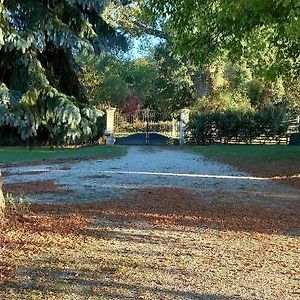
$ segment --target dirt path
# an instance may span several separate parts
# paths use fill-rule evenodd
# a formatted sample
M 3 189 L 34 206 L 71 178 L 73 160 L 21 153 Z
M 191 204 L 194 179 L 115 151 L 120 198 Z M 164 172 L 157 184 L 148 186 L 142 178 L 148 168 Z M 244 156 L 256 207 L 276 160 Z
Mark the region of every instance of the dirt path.
M 248 201 L 258 201 L 291 200 L 300 199 L 299 191 L 284 186 L 280 186 L 265 178 L 252 177 L 245 173 L 240 172 L 231 167 L 208 160 L 201 156 L 184 151 L 179 148 L 157 147 L 143 147 L 131 146 L 127 155 L 121 158 L 109 160 L 97 160 L 37 166 L 27 166 L 7 168 L 3 170 L 6 174 L 4 181 L 7 191 L 24 191 L 24 194 L 30 194 L 30 198 L 36 201 L 59 202 L 95 202 L 119 198 L 138 189 L 148 187 L 173 187 L 184 188 L 190 191 L 195 195 L 206 196 L 207 201 L 213 201 L 221 195 L 226 195 L 230 198 L 239 198 Z

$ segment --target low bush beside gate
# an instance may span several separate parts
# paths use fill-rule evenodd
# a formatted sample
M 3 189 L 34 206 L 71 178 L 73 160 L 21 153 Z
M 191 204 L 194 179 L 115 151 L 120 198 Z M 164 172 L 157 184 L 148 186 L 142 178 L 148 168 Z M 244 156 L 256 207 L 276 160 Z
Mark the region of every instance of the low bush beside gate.
M 287 135 L 289 124 L 289 119 L 285 110 L 281 108 L 276 108 L 272 107 L 259 111 L 248 111 L 244 112 L 238 111 L 214 112 L 208 113 L 199 113 L 192 115 L 189 124 L 188 129 L 190 133 L 190 140 L 195 143 L 201 145 L 206 145 L 214 143 L 245 143 L 249 144 L 258 139 L 261 141 L 266 142 L 272 140 L 278 143 L 280 142 L 281 138 Z

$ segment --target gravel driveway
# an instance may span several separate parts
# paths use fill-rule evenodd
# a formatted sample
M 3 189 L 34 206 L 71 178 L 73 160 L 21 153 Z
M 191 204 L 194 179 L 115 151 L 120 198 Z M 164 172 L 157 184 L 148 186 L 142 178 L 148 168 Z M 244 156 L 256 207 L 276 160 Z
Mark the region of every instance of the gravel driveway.
M 4 169 L 9 174 L 4 179 L 4 183 L 17 183 L 37 181 L 52 180 L 68 189 L 71 192 L 64 194 L 46 194 L 46 193 L 31 195 L 30 198 L 35 201 L 41 201 L 54 202 L 58 201 L 73 202 L 79 202 L 100 201 L 118 198 L 137 189 L 147 187 L 182 187 L 190 190 L 193 194 L 209 196 L 201 198 L 212 201 L 221 195 L 226 195 L 248 201 L 258 201 L 279 200 L 283 198 L 293 200 L 300 199 L 299 191 L 275 183 L 265 178 L 252 177 L 229 166 L 212 161 L 178 147 L 130 146 L 126 156 L 110 160 L 94 160 L 35 166 L 12 167 Z
M 28 182 L 27 188 L 39 187 L 40 193 L 31 195 L 32 200 L 54 202 L 69 201 L 72 205 L 47 205 L 39 203 L 32 206 L 35 213 L 6 232 L 2 240 L 11 242 L 0 259 L 4 266 L 17 265 L 16 277 L 7 282 L 0 290 L 0 299 L 57 299 L 67 300 L 80 299 L 157 299 L 250 300 L 299 299 L 299 220 L 298 216 L 300 195 L 298 191 L 263 178 L 255 178 L 222 164 L 211 161 L 178 147 L 142 147 L 132 146 L 125 157 L 111 160 L 97 160 L 47 165 L 6 168 L 5 183 L 18 184 Z M 64 189 L 70 189 L 69 193 L 47 194 L 43 190 L 45 182 L 61 184 Z M 73 205 L 76 202 L 102 201 L 117 198 L 123 199 L 99 203 Z M 88 225 L 79 226 L 83 216 L 89 217 Z M 130 197 L 121 197 L 129 193 Z

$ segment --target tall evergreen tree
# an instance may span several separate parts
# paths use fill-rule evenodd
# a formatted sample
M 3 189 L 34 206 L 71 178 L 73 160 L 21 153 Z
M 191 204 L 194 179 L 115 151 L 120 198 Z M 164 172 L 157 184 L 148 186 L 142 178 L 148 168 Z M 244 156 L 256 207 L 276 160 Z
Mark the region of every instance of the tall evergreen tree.
M 26 140 L 37 135 L 41 130 L 60 143 L 69 143 L 92 138 L 96 131 L 96 120 L 99 116 L 99 111 L 90 104 L 79 81 L 80 69 L 76 61 L 76 55 L 82 51 L 99 52 L 112 47 L 126 44 L 125 38 L 108 25 L 102 16 L 105 5 L 108 1 L 102 0 L 0 0 L 0 130 L 0 135 L 12 130 L 21 140 Z M 0 182 L 0 212 L 3 200 Z

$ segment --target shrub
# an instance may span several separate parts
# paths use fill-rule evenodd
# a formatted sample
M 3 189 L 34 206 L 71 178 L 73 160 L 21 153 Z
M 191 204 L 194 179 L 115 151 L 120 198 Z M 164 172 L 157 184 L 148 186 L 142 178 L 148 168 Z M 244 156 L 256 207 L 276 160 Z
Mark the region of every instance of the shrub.
M 232 111 L 228 111 L 223 113 L 214 114 L 217 120 L 216 126 L 218 131 L 217 135 L 219 140 L 224 143 L 228 143 L 232 138 L 238 139 L 241 126 L 242 126 L 242 114 Z
M 198 114 L 200 115 L 195 115 L 191 118 L 189 123 L 188 130 L 190 131 L 192 139 L 198 144 L 201 145 L 211 144 L 213 141 L 215 137 L 215 125 L 216 121 L 214 117 L 215 117 L 215 114 Z
M 300 146 L 300 133 L 292 133 L 291 136 L 290 140 L 289 145 L 296 146 Z
M 281 107 L 275 107 L 269 106 L 262 109 L 262 110 L 258 112 L 258 116 L 259 122 L 262 128 L 261 127 L 262 134 L 264 134 L 267 140 L 268 139 L 273 139 L 277 140 L 283 135 L 287 132 L 289 124 L 286 109 Z
M 239 135 L 239 141 L 247 143 L 250 143 L 261 134 L 261 127 L 259 121 L 257 117 L 257 113 L 255 112 L 246 112 L 241 115 L 241 124 L 239 130 L 238 137 Z
M 287 133 L 288 125 L 287 114 L 283 108 L 269 107 L 257 112 L 249 111 L 236 111 L 214 112 L 198 114 L 192 115 L 189 124 L 188 128 L 191 134 L 191 139 L 200 145 L 204 145 L 218 142 L 227 143 L 231 141 L 250 143 L 255 139 L 262 135 L 269 139 L 271 138 L 279 141 L 280 137 Z

